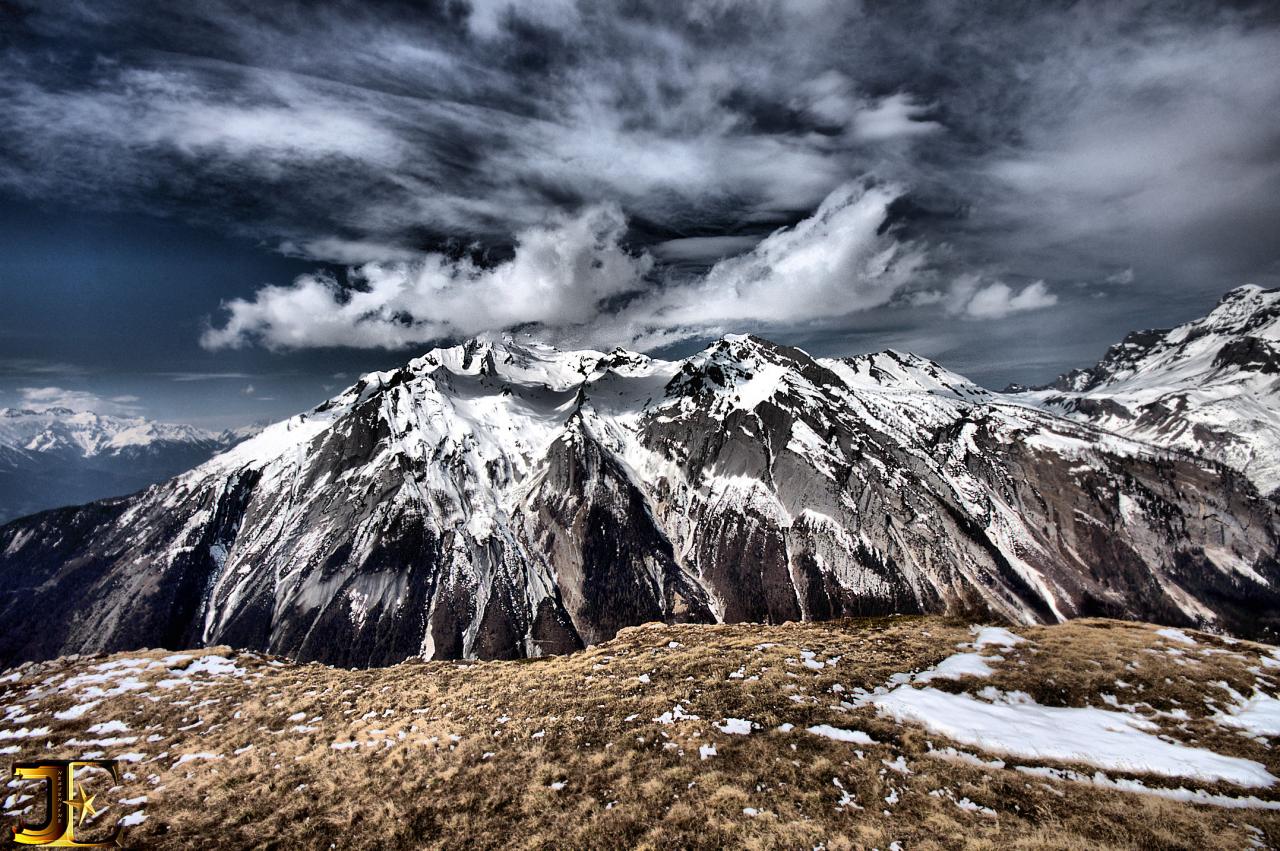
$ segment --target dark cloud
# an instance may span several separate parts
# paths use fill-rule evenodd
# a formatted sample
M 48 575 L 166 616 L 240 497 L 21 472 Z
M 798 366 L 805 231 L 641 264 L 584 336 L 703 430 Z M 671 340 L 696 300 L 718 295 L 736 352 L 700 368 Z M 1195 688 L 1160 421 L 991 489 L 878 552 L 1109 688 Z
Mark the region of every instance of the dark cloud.
M 437 4 L 410 15 L 404 6 L 283 4 L 264 14 L 245 4 L 216 3 L 182 7 L 109 2 L 31 7 L 27 49 L 12 52 L 1 93 L 12 128 L 0 181 L 35 197 L 65 197 L 224 220 L 305 246 L 324 247 L 331 239 L 415 250 L 414 234 L 509 240 L 516 230 L 543 222 L 549 211 L 602 202 L 620 203 L 629 215 L 675 226 L 724 227 L 728 216 L 776 224 L 813 209 L 832 188 L 868 169 L 870 147 L 941 129 L 918 115 L 923 100 L 907 90 L 868 95 L 849 74 L 826 66 L 839 59 L 820 4 L 678 4 L 617 8 L 491 3 Z M 816 38 L 832 53 L 794 61 L 814 48 Z
M 1144 307 L 1188 303 L 1247 280 L 1273 284 L 1280 276 L 1280 30 L 1275 4 L 1176 2 L 913 3 L 821 0 L 662 0 L 616 3 L 405 2 L 163 3 L 153 0 L 39 3 L 0 4 L 7 49 L 0 56 L 0 189 L 46 203 L 145 211 L 247 234 L 288 255 L 361 268 L 348 279 L 327 269 L 231 299 L 204 338 L 209 345 L 416 345 L 437 337 L 529 324 L 570 339 L 663 342 L 716 330 L 768 329 L 780 336 L 853 346 L 864 320 L 981 361 L 984 322 L 1063 330 L 1057 352 L 1024 353 L 1020 363 L 1061 362 L 1087 339 L 1099 347 L 1134 324 Z M 867 215 L 854 226 L 822 228 L 823 202 Z

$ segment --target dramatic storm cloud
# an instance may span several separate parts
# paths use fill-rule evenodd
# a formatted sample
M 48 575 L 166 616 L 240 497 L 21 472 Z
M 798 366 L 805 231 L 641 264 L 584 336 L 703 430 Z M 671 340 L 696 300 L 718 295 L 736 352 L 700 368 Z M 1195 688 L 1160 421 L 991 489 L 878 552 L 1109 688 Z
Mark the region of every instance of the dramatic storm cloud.
M 259 291 L 252 301 L 236 300 L 226 305 L 230 316 L 225 327 L 207 330 L 202 341 L 209 348 L 241 345 L 256 339 L 271 347 L 346 346 L 398 348 L 415 343 L 532 323 L 540 325 L 580 324 L 598 316 L 601 302 L 639 287 L 651 264 L 648 257 L 631 255 L 618 244 L 626 223 L 615 205 L 588 207 L 581 214 L 517 234 L 514 258 L 485 268 L 466 258 L 455 260 L 435 252 L 415 261 L 387 264 L 369 263 L 353 271 L 354 286 L 344 286 L 330 276 L 302 275 L 288 287 L 270 286 Z
M 950 359 L 990 380 L 1044 378 L 1138 326 L 1184 320 L 1232 285 L 1280 281 L 1280 29 L 1274 4 L 1186 2 L 910 3 L 758 0 L 624 3 L 392 2 L 162 4 L 148 0 L 48 3 L 0 3 L 0 195 L 11 204 L 161 218 L 199 234 L 216 233 L 310 267 L 236 274 L 189 297 L 182 371 L 259 372 L 288 352 L 338 347 L 401 351 L 486 331 L 517 330 L 563 342 L 654 347 L 750 329 L 833 353 L 895 345 Z M 319 376 L 334 364 L 294 360 L 290 368 Z M 152 287 L 181 290 L 184 281 L 167 277 Z M 73 352 L 49 351 L 49 360 L 78 361 Z
M 649 274 L 654 262 L 647 253 L 630 254 L 620 244 L 625 222 L 616 206 L 588 207 L 581 214 L 518 233 L 513 258 L 488 267 L 434 252 L 412 262 L 368 263 L 354 270 L 346 284 L 324 275 L 302 275 L 290 286 L 265 286 L 250 300 L 229 301 L 226 325 L 206 331 L 201 342 L 209 348 L 234 347 L 257 341 L 274 348 L 344 346 L 397 348 L 432 340 L 533 325 L 541 337 L 649 346 L 747 325 L 826 321 L 888 302 L 924 264 L 924 250 L 882 234 L 891 203 L 901 195 L 892 189 L 846 184 L 833 191 L 810 218 L 770 234 L 745 253 L 719 261 L 704 275 L 656 284 Z M 1014 310 L 1033 306 L 1025 292 L 1014 299 Z

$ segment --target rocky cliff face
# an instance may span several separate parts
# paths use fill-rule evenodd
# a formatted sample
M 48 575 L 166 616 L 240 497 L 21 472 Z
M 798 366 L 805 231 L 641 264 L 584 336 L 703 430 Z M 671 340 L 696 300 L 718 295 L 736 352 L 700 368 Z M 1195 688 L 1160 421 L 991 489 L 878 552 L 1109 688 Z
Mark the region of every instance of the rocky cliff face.
M 1246 473 L 1264 494 L 1280 491 L 1280 291 L 1244 286 L 1228 292 L 1208 316 L 1171 329 L 1135 332 L 1109 350 L 1096 366 L 1064 375 L 1051 385 L 1015 394 L 1014 398 L 1156 445 L 1185 450 L 1220 461 Z
M 1278 509 L 1239 474 L 1219 464 L 1127 439 L 994 395 L 928 361 L 894 352 L 827 361 L 753 337 L 727 337 L 685 361 L 658 361 L 632 352 L 564 352 L 548 347 L 482 342 L 434 351 L 396 371 L 370 374 L 331 402 L 265 431 L 193 471 L 128 498 L 45 513 L 0 527 L 0 664 L 73 652 L 223 643 L 345 665 L 378 665 L 412 656 L 506 658 L 563 652 L 611 637 L 620 627 L 652 620 L 777 622 L 893 612 L 965 612 L 1032 623 L 1100 613 L 1272 637 L 1280 625 Z

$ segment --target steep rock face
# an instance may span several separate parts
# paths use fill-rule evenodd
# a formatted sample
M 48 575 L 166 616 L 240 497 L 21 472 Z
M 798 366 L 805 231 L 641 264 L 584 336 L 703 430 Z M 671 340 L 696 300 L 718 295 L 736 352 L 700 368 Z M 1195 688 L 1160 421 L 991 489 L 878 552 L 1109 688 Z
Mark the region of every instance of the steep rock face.
M 1280 490 L 1280 291 L 1244 286 L 1228 292 L 1208 316 L 1169 330 L 1136 331 L 1111 348 L 1096 366 L 1067 373 L 1046 387 L 1010 394 L 1012 398 L 1160 446 L 1182 449 L 1223 462 L 1245 473 L 1264 494 Z
M 526 500 L 520 528 L 531 552 L 542 556 L 547 574 L 555 577 L 558 596 L 579 639 L 592 644 L 613 636 L 620 628 L 640 622 L 669 619 L 703 622 L 712 619 L 704 591 L 695 579 L 686 575 L 676 560 L 671 545 L 651 513 L 644 495 L 618 460 L 595 440 L 581 422 L 572 424 L 550 447 L 545 467 Z
M 1036 623 L 1098 612 L 1270 637 L 1278 627 L 1277 512 L 1244 478 L 1216 464 L 1099 431 L 994 395 L 926 360 L 894 352 L 827 361 L 753 337 L 727 337 L 684 361 L 666 362 L 627 352 L 562 352 L 549 347 L 480 342 L 434 351 L 399 370 L 373 374 L 313 411 L 276 425 L 190 472 L 129 498 L 42 514 L 0 527 L 0 663 L 72 652 L 223 643 L 345 665 L 381 665 L 410 656 L 508 658 L 569 651 L 643 621 L 781 621 L 893 612 L 966 612 Z

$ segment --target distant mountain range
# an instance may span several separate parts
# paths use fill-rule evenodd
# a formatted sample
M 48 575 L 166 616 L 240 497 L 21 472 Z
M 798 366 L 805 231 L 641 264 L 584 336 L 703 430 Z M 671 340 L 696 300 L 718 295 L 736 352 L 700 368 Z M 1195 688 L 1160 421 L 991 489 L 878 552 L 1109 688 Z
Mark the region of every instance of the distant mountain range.
M 1238 473 L 1211 440 L 1187 445 L 1179 435 L 1196 432 L 1201 400 L 1239 411 L 1266 409 L 1276 294 L 1246 287 L 1228 294 L 1194 342 L 1178 330 L 1143 337 L 1135 360 L 1114 355 L 1057 389 L 994 394 L 928 360 L 896 351 L 826 360 L 752 336 L 728 336 L 685 360 L 480 340 L 433 351 L 396 370 L 374 373 L 315 409 L 269 428 L 189 472 L 132 496 L 38 514 L 0 528 L 0 664 L 73 652 L 224 644 L 353 666 L 385 664 L 413 656 L 504 658 L 566 652 L 646 621 L 780 622 L 896 612 L 946 612 L 1032 623 L 1089 615 L 1119 616 L 1274 638 L 1280 625 L 1280 507 L 1249 479 L 1264 468 L 1251 461 Z M 1157 401 L 1181 393 L 1164 429 L 1127 436 L 1095 426 L 1092 402 L 1129 429 L 1117 410 Z M 1252 424 L 1253 459 L 1265 455 L 1267 418 L 1240 414 Z M 1162 363 L 1164 390 L 1120 395 L 1157 370 Z M 1204 397 L 1209 380 L 1224 384 Z
M 239 441 L 251 431 L 208 432 L 191 426 L 160 423 L 138 417 L 121 417 L 54 407 L 39 410 L 0 408 L 0 522 L 41 510 L 130 493 L 194 467 Z

